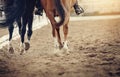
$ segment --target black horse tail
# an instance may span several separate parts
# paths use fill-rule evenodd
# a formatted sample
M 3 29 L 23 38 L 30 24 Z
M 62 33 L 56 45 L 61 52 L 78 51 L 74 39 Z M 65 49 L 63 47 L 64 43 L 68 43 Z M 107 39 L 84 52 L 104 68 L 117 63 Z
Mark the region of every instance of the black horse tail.
M 11 26 L 8 24 L 13 24 L 15 20 L 18 20 L 22 15 L 24 11 L 25 7 L 25 0 L 6 0 L 5 5 L 5 11 L 4 9 L 6 20 L 5 18 L 5 22 L 0 23 L 0 27 L 4 27 Z
M 56 26 L 59 27 L 62 25 L 63 25 L 63 24 L 65 20 L 65 12 L 64 7 L 61 1 L 62 0 L 54 0 L 56 7 L 56 9 L 60 17 L 60 21 L 58 22 Z

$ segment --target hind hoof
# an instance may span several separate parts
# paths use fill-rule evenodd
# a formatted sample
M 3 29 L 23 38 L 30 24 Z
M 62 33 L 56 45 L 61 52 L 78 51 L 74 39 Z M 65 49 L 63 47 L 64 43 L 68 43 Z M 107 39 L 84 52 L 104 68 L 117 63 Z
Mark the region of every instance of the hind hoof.
M 11 47 L 8 49 L 9 53 L 13 54 L 14 52 L 14 51 L 13 47 Z
M 64 54 L 65 54 L 69 55 L 70 54 L 70 50 L 68 49 L 64 49 L 63 47 Z
M 29 50 L 30 46 L 30 44 L 26 42 L 25 45 L 25 50 Z

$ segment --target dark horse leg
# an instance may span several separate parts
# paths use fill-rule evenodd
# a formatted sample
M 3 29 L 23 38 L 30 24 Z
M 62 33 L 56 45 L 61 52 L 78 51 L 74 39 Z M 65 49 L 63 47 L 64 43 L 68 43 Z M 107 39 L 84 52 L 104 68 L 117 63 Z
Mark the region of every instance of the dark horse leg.
M 0 24 L 1 27 L 7 27 L 8 25 L 9 31 L 9 42 L 10 40 L 9 45 L 10 45 L 9 48 L 10 46 L 9 51 L 12 46 L 11 41 L 14 28 L 13 24 L 15 20 L 16 22 L 17 20 L 17 22 L 19 29 L 19 33 L 21 37 L 21 44 L 22 42 L 21 46 L 21 48 L 22 46 L 21 51 L 24 51 L 25 49 L 24 41 L 24 37 L 26 32 L 26 26 L 28 23 L 28 30 L 29 28 L 28 33 L 28 39 L 29 41 L 32 34 L 32 29 L 33 15 L 34 8 L 35 4 L 35 0 L 7 0 L 5 7 L 6 6 L 5 8 L 5 12 L 6 18 L 5 25 L 1 26 Z M 22 23 L 21 21 L 22 19 Z
M 17 20 L 16 19 L 17 26 L 18 24 L 19 31 L 19 35 L 21 35 L 21 26 L 22 28 L 21 18 Z
M 27 35 L 28 41 L 30 41 L 32 33 L 32 28 L 33 18 L 33 14 L 31 14 L 28 19 L 28 30 Z
M 8 28 L 9 32 L 9 44 L 8 47 L 9 45 L 8 50 L 10 53 L 14 53 L 14 50 L 11 43 L 12 39 L 13 32 L 14 28 L 13 23 L 11 23 Z
M 19 33 L 21 37 L 21 47 L 20 45 L 21 49 L 20 47 L 21 54 L 20 52 L 21 55 L 27 50 L 30 48 L 30 40 L 32 33 L 32 28 L 33 18 L 33 14 L 24 13 L 24 14 L 21 19 L 22 19 L 22 23 L 21 20 L 18 20 L 17 22 L 19 29 Z M 26 28 L 27 24 L 28 26 L 27 36 L 28 42 L 25 42 L 25 37 L 24 39 L 26 32 Z
M 25 43 L 26 47 L 25 46 L 25 50 L 28 50 L 30 47 L 30 40 L 33 32 L 32 29 L 33 17 L 33 13 L 36 0 L 35 2 L 35 0 L 31 0 L 31 3 L 28 2 L 28 12 L 27 10 L 28 17 L 27 24 L 28 22 L 28 27 L 27 36 L 28 42 Z
M 15 21 L 19 19 L 20 19 L 20 18 L 22 15 L 24 7 L 24 0 L 19 0 L 21 1 L 17 0 L 6 0 L 5 7 L 6 23 L 5 21 L 6 25 L 7 27 L 8 25 L 9 35 L 9 48 L 8 49 L 11 54 L 12 52 L 13 54 L 14 50 L 11 43 L 12 39 L 13 32 L 14 28 L 13 24 L 14 22 Z M 22 6 L 20 5 L 23 4 Z M 15 7 L 15 5 L 16 5 L 16 6 Z
M 29 49 L 30 47 L 30 40 L 32 33 L 32 29 L 33 17 L 33 13 L 35 4 L 35 0 L 26 0 L 26 8 L 24 13 L 22 17 L 22 24 L 21 31 L 22 29 L 21 34 L 21 44 L 22 42 L 21 47 L 21 53 L 22 55 L 24 51 Z M 26 28 L 27 24 L 28 25 L 28 29 L 27 34 L 28 42 L 24 43 L 24 38 L 25 40 L 24 36 L 25 38 Z
M 27 36 L 28 42 L 25 43 L 25 47 L 26 45 L 25 50 L 28 50 L 30 47 L 30 40 L 33 32 L 32 29 L 33 18 L 33 14 L 30 14 L 28 18 L 28 27 Z
M 25 13 L 22 18 L 22 22 L 21 33 L 21 47 L 20 45 L 21 49 L 20 47 L 21 55 L 25 50 L 25 48 L 24 39 L 26 31 L 27 19 L 27 15 Z

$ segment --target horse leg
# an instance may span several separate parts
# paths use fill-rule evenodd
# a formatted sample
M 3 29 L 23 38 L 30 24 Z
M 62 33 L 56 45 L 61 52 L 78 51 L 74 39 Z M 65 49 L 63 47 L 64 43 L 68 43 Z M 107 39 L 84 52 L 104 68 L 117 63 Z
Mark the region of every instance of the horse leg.
M 49 18 L 50 21 L 52 25 L 52 33 L 54 40 L 54 47 L 57 48 L 59 46 L 58 41 L 56 37 L 57 32 L 56 32 L 55 28 L 56 30 L 56 25 L 55 27 L 56 23 L 56 22 L 54 18 L 53 12 L 48 11 L 50 12 L 46 13 L 48 18 Z
M 10 24 L 8 28 L 9 32 L 9 39 L 8 50 L 10 53 L 14 53 L 14 50 L 11 43 L 12 39 L 13 32 L 14 28 L 13 24 Z
M 21 33 L 21 40 L 20 51 L 21 51 L 20 55 L 22 55 L 24 53 L 25 49 L 24 39 L 26 31 L 27 19 L 28 18 L 24 15 L 22 19 L 23 20 L 22 24 Z
M 18 18 L 20 19 L 16 20 L 19 30 L 19 35 L 21 35 L 21 26 L 22 26 L 21 22 L 21 18 Z
M 27 35 L 28 41 L 30 41 L 32 34 L 32 28 L 33 18 L 33 14 L 31 14 L 28 19 L 28 30 Z
M 28 23 L 28 27 L 27 36 L 28 42 L 25 43 L 25 50 L 28 50 L 30 47 L 30 40 L 33 32 L 32 29 L 33 18 L 33 14 L 31 14 L 30 16 L 29 14 Z
M 68 53 L 69 53 L 68 50 L 69 51 L 67 38 L 68 32 L 68 23 L 63 26 L 64 39 L 64 43 L 63 48 L 68 51 L 67 52 Z
M 59 47 L 59 44 L 57 39 L 56 36 L 57 33 L 55 29 L 55 25 L 52 24 L 52 33 L 54 40 L 54 47 L 57 48 Z
M 63 46 L 61 42 L 60 32 L 60 28 L 56 28 L 57 33 L 57 37 L 59 45 L 59 49 L 61 49 Z

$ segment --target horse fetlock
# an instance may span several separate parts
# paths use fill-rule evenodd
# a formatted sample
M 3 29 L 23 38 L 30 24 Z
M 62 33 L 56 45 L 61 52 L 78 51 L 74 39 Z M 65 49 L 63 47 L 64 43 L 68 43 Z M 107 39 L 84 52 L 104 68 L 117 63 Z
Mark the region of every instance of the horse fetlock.
M 23 43 L 21 43 L 20 46 L 20 48 L 25 48 L 25 44 Z
M 27 37 L 28 41 L 31 39 L 31 36 L 29 36 Z
M 54 38 L 54 47 L 57 48 L 59 47 L 59 42 L 58 44 L 57 38 Z
M 25 45 L 26 44 L 22 43 L 20 45 L 20 53 L 21 51 L 20 55 L 22 55 L 25 51 Z
M 27 36 L 28 40 L 30 40 L 33 32 L 32 31 L 31 29 L 29 32 L 28 30 Z
M 12 44 L 8 44 L 8 49 L 12 47 Z
M 68 42 L 66 40 L 63 44 L 63 49 L 67 55 L 68 54 L 71 53 L 68 51 L 70 51 L 68 47 Z
M 9 41 L 8 46 L 8 47 L 12 47 L 12 43 L 11 42 L 13 41 Z

